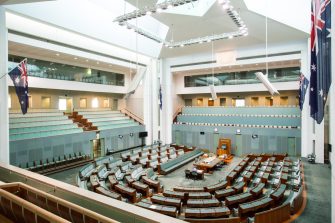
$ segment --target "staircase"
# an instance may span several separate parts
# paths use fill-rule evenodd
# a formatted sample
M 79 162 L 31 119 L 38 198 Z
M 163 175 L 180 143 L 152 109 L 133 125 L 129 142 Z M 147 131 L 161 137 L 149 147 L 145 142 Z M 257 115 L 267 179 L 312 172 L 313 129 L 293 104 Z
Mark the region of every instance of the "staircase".
M 78 127 L 84 128 L 82 129 L 85 131 L 93 131 L 97 130 L 97 127 L 92 124 L 92 122 L 88 122 L 88 120 L 84 118 L 83 119 L 83 115 L 79 115 L 78 112 L 74 111 L 70 113 L 65 114 L 68 115 L 69 119 L 73 119 L 71 120 L 78 125 Z

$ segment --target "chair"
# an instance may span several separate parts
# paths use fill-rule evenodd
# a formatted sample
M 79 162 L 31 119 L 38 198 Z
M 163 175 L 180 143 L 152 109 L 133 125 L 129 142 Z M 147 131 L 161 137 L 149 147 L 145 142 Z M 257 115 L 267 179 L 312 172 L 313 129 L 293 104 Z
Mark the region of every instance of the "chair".
M 191 171 L 187 169 L 185 171 L 185 175 L 187 179 L 190 179 L 191 175 Z

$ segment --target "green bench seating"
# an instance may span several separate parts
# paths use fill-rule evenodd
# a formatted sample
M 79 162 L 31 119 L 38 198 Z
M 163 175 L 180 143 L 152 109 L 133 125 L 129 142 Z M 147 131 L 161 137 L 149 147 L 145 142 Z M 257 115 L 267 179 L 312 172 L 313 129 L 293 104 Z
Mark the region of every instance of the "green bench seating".
M 64 120 L 60 120 L 43 122 L 44 121 L 30 122 L 14 123 L 10 123 L 9 127 L 12 128 L 21 128 L 28 127 L 43 126 L 56 125 L 60 125 L 73 124 L 72 120 L 68 119 Z
M 11 113 L 9 114 L 10 118 L 22 118 L 33 117 L 37 117 L 54 116 L 63 116 L 63 113 L 59 112 L 35 112 L 29 113 L 29 112 L 24 115 L 23 115 L 19 113 Z
M 203 154 L 203 153 L 201 150 L 197 149 L 194 150 L 186 153 L 177 157 L 177 158 L 170 160 L 167 162 L 163 164 L 158 164 L 158 169 L 159 173 L 164 175 L 173 171 L 174 170 L 187 163 L 199 156 Z
M 37 122 L 41 121 L 45 121 L 62 120 L 66 120 L 69 118 L 65 116 L 41 116 L 39 117 L 27 117 L 13 118 L 9 118 L 9 123 L 20 123 L 29 122 L 33 122 L 37 121 Z
M 99 127 L 100 126 L 110 125 L 117 124 L 125 124 L 134 123 L 134 120 L 130 119 L 126 119 L 128 120 L 120 120 L 110 121 L 98 122 L 94 122 L 94 125 Z
M 42 126 L 29 127 L 15 128 L 10 128 L 9 131 L 10 134 L 29 133 L 44 131 L 49 131 L 67 129 L 71 129 L 78 128 L 77 126 L 72 123 L 69 124 L 52 125 Z
M 137 126 L 140 124 L 136 122 L 132 122 L 134 123 L 122 124 L 110 125 L 98 127 L 99 130 L 114 129 L 118 128 L 129 127 Z
M 60 135 L 71 134 L 75 133 L 79 133 L 83 132 L 83 129 L 81 128 L 75 128 L 71 129 L 65 129 L 50 131 L 45 131 L 29 133 L 11 134 L 10 137 L 10 141 L 28 139 L 37 138 L 53 136 Z
M 88 121 L 91 122 L 95 123 L 98 122 L 112 121 L 125 120 L 129 120 L 129 117 L 123 116 L 119 116 L 121 117 L 117 117 L 103 118 L 88 118 Z

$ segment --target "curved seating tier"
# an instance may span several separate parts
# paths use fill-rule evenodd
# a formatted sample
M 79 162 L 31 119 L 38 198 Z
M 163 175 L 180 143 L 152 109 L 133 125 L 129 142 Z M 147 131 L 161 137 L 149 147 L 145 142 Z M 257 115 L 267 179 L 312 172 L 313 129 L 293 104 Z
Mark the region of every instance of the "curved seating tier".
M 61 112 L 49 112 L 48 113 L 46 109 L 44 113 L 40 112 L 33 113 L 35 112 L 28 113 L 24 115 L 15 113 L 10 113 L 9 123 L 10 141 L 17 140 L 29 139 L 69 134 L 80 133 L 84 130 L 80 128 L 70 120 Z
M 11 183 L 9 184 L 4 184 L 0 186 L 0 194 L 2 206 L 5 207 L 5 212 L 10 219 L 15 219 L 16 222 L 35 222 L 35 219 L 41 219 L 37 222 L 77 222 L 81 223 L 88 222 L 96 222 L 115 223 L 117 222 L 94 212 L 42 191 L 22 183 Z M 29 211 L 22 211 L 27 210 Z

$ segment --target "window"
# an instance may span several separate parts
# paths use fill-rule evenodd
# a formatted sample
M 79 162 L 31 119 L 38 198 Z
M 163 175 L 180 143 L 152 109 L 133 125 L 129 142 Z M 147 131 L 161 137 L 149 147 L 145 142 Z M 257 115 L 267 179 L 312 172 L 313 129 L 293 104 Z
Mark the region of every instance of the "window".
M 59 99 L 58 108 L 60 110 L 66 110 L 67 108 L 67 100 L 65 99 Z
M 197 106 L 203 106 L 203 99 L 202 98 L 198 98 L 197 101 Z
M 273 97 L 267 97 L 265 98 L 266 100 L 266 106 L 273 106 Z
M 80 98 L 79 107 L 82 108 L 87 108 L 87 99 L 85 98 Z
M 288 106 L 288 97 L 287 96 L 283 96 L 281 97 L 280 98 L 280 105 L 283 106 Z
M 104 99 L 103 102 L 103 107 L 105 108 L 109 108 L 110 107 L 109 104 L 109 99 L 107 98 L 108 99 Z
M 232 100 L 235 101 L 235 107 L 244 107 L 245 105 L 245 99 L 236 99 Z
M 48 109 L 49 107 L 50 109 L 51 103 L 51 98 L 49 97 L 43 96 L 42 95 L 41 100 L 42 104 L 41 102 L 42 108 Z
M 11 109 L 11 95 L 8 95 L 8 108 Z
M 220 106 L 226 106 L 226 98 L 220 98 Z
M 211 98 L 209 98 L 208 101 L 208 106 L 214 106 L 214 100 Z
M 251 106 L 258 106 L 259 104 L 259 98 L 257 97 L 251 97 Z
M 186 99 L 184 100 L 185 102 L 185 106 L 192 106 L 192 99 Z
M 268 106 L 273 106 L 273 97 L 266 97 L 265 100 L 265 105 Z
M 93 98 L 92 103 L 92 108 L 98 108 L 99 107 L 99 103 L 98 98 Z

